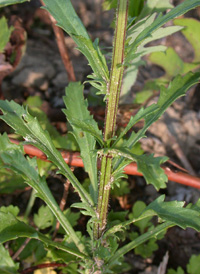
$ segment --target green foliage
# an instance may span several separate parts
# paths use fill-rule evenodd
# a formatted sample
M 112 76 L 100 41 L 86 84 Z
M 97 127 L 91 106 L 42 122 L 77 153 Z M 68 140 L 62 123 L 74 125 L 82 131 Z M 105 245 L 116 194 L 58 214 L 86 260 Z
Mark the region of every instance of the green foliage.
M 73 39 L 76 43 L 79 51 L 83 53 L 87 59 L 94 73 L 90 75 L 91 81 L 89 81 L 93 86 L 99 89 L 101 93 L 106 93 L 106 85 L 109 78 L 108 74 L 108 70 L 105 58 L 101 52 L 98 45 L 98 39 L 93 43 L 90 38 L 86 30 L 81 21 L 77 15 L 72 5 L 70 0 L 60 0 L 56 2 L 53 0 L 44 0 L 45 5 L 45 9 L 49 11 L 57 21 L 57 25 L 64 29 Z
M 0 244 L 1 244 L 14 239 L 18 239 L 20 237 L 25 237 L 33 239 L 36 239 L 42 242 L 47 246 L 45 247 L 54 247 L 58 249 L 60 249 L 71 254 L 73 254 L 78 257 L 83 258 L 84 256 L 83 254 L 78 252 L 78 251 L 71 249 L 62 244 L 49 240 L 49 238 L 45 236 L 41 233 L 34 229 L 33 227 L 29 226 L 23 222 L 22 222 L 15 218 L 12 214 L 8 212 L 9 213 L 0 212 L 1 223 L 0 224 Z
M 88 104 L 86 100 L 84 100 L 83 93 L 83 86 L 79 83 L 70 83 L 66 90 L 66 94 L 64 98 L 64 102 L 66 106 L 66 109 L 62 111 L 66 114 L 68 120 L 72 126 L 73 130 L 73 133 L 80 148 L 81 154 L 85 168 L 89 175 L 91 182 L 91 194 L 93 199 L 96 204 L 97 200 L 97 190 L 98 186 L 97 179 L 97 156 L 93 153 L 96 146 L 96 142 L 95 137 L 102 142 L 103 142 L 102 138 L 102 134 L 98 127 L 97 123 L 90 114 L 87 108 Z M 73 91 L 73 97 L 70 95 Z
M 10 5 L 17 4 L 29 1 L 31 0 L 0 0 L 0 8 L 4 7 L 5 6 Z
M 21 177 L 13 172 L 13 171 L 5 169 L 0 168 L 0 193 L 3 194 L 7 194 L 12 193 L 16 190 L 24 189 L 26 185 Z M 2 166 L 0 162 L 0 167 Z
M 126 194 L 129 194 L 130 192 L 129 183 L 125 180 L 120 180 L 119 182 L 114 184 L 111 190 L 111 195 L 117 197 L 122 196 Z
M 53 215 L 49 208 L 46 206 L 41 206 L 39 209 L 37 214 L 34 214 L 34 216 L 33 220 L 36 226 L 40 229 L 44 229 L 49 227 L 52 226 L 54 220 L 54 216 Z
M 0 207 L 0 211 L 6 213 L 10 212 L 12 215 L 16 217 L 17 216 L 18 216 L 20 210 L 19 209 L 17 206 L 10 205 L 7 207 L 3 207 L 5 206 Z
M 140 21 L 137 22 L 129 28 L 128 33 L 128 42 L 127 51 L 126 55 L 125 62 L 129 66 L 125 72 L 125 76 L 123 82 L 123 86 L 121 96 L 121 102 L 125 101 L 131 88 L 135 82 L 138 71 L 138 67 L 144 64 L 141 60 L 141 57 L 152 52 L 165 51 L 166 47 L 161 46 L 147 47 L 143 47 L 148 43 L 164 37 L 173 33 L 181 29 L 181 27 L 175 28 L 173 26 L 169 27 L 161 28 L 165 23 L 174 18 L 181 15 L 197 5 L 199 5 L 199 1 L 185 1 L 180 5 L 174 8 L 165 15 L 163 17 L 161 13 L 156 17 L 155 11 L 160 12 L 172 7 L 169 1 L 153 1 L 149 0 L 144 7 L 139 16 Z M 149 12 L 147 17 L 144 16 Z
M 198 272 L 200 268 L 200 255 L 196 256 L 198 255 L 192 255 L 187 266 L 187 272 L 190 274 L 194 274 L 198 273 Z
M 20 256 L 21 260 L 26 259 L 34 254 L 38 261 L 48 257 L 52 261 L 68 263 L 68 269 L 62 272 L 77 273 L 122 273 L 128 268 L 124 261 L 123 256 L 128 252 L 134 249 L 135 253 L 144 257 L 151 256 L 153 251 L 157 249 L 156 241 L 162 237 L 168 228 L 177 225 L 185 230 L 188 226 L 200 232 L 200 201 L 195 205 L 184 206 L 184 202 L 173 201 L 169 202 L 164 201 L 164 195 L 159 197 L 147 206 L 141 200 L 135 203 L 130 214 L 126 211 L 108 212 L 110 192 L 114 186 L 113 195 L 119 196 L 129 192 L 127 182 L 123 180 L 123 169 L 129 162 L 137 162 L 138 170 L 143 174 L 147 184 L 152 184 L 157 190 L 166 187 L 167 177 L 160 165 L 166 161 L 168 157 L 156 157 L 152 154 L 146 156 L 138 147 L 138 141 L 145 136 L 147 130 L 154 122 L 158 120 L 168 107 L 178 98 L 185 95 L 188 89 L 200 80 L 200 72 L 188 72 L 198 67 L 195 62 L 199 62 L 199 43 L 195 40 L 198 36 L 197 23 L 190 20 L 184 23 L 181 18 L 174 21 L 177 26 L 163 27 L 167 22 L 200 5 L 200 0 L 186 0 L 181 4 L 173 8 L 169 0 L 161 1 L 154 0 L 150 1 L 129 1 L 129 10 L 127 0 L 114 1 L 110 0 L 104 1 L 104 9 L 114 8 L 118 4 L 111 69 L 109 73 L 105 57 L 100 50 L 98 38 L 93 42 L 75 11 L 70 0 L 44 0 L 46 10 L 50 12 L 60 26 L 70 35 L 77 45 L 78 50 L 84 54 L 92 70 L 92 74 L 88 76 L 90 84 L 97 89 L 96 94 L 104 94 L 106 103 L 106 115 L 103 135 L 97 123 L 88 110 L 88 104 L 83 95 L 84 86 L 78 82 L 69 84 L 65 91 L 64 102 L 67 109 L 63 110 L 72 129 L 71 135 L 74 140 L 73 145 L 57 132 L 48 121 L 47 116 L 40 110 L 41 102 L 38 97 L 30 98 L 26 102 L 29 106 L 20 106 L 14 102 L 0 101 L 1 119 L 11 127 L 15 133 L 25 138 L 23 144 L 31 144 L 43 151 L 51 163 L 43 164 L 35 159 L 24 155 L 23 147 L 11 143 L 6 133 L 0 136 L 0 167 L 3 175 L 1 179 L 0 190 L 9 192 L 13 186 L 20 179 L 34 189 L 32 196 L 36 194 L 46 205 L 41 206 L 32 218 L 37 229 L 28 224 L 28 220 L 24 217 L 24 222 L 18 217 L 19 209 L 12 206 L 0 208 L 0 244 L 15 240 L 10 247 L 16 252 L 26 238 L 31 238 L 30 242 Z M 122 98 L 126 98 L 127 92 L 134 83 L 137 75 L 138 67 L 143 64 L 142 57 L 150 53 L 157 58 L 162 57 L 161 63 L 167 74 L 158 83 L 152 83 L 160 88 L 160 95 L 157 102 L 145 108 L 141 108 L 134 117 L 130 119 L 126 128 L 116 135 L 115 129 L 120 89 L 122 85 Z M 76 212 L 72 212 L 70 208 L 61 211 L 47 183 L 46 178 L 53 165 L 61 174 L 69 180 L 80 199 L 70 206 L 76 208 Z M 174 51 L 163 46 L 146 46 L 151 42 L 175 33 L 180 30 L 184 31 L 186 36 L 190 38 L 195 51 L 194 63 L 190 64 L 185 63 L 176 55 Z M 78 143 L 85 170 L 88 174 L 87 183 L 81 184 L 62 157 L 57 147 L 76 149 Z M 18 265 L 13 262 L 5 248 L 1 245 L 4 263 L 0 263 L 1 273 L 17 273 Z M 60 224 L 60 228 L 56 231 L 61 239 L 62 243 L 49 239 L 56 226 L 57 220 Z M 80 217 L 86 224 L 87 235 L 79 231 L 75 231 L 74 227 L 81 224 Z M 144 119 L 144 127 L 137 132 L 129 133 L 133 126 Z M 196 258 L 192 257 L 187 272 L 195 273 Z M 136 229 L 129 234 L 129 242 L 124 244 L 128 229 L 132 226 Z M 2 44 L 8 39 L 11 30 L 6 27 Z M 151 221 L 153 216 L 157 216 L 159 221 L 157 225 L 153 225 Z M 0 1 L 0 7 L 17 1 Z M 195 29 L 195 35 L 187 29 L 182 28 L 186 25 Z M 101 161 L 101 170 L 98 175 L 97 169 L 98 157 Z M 47 230 L 49 234 L 43 234 L 39 230 Z M 169 55 L 175 62 L 169 63 Z M 160 55 L 153 55 L 157 51 L 161 51 Z M 167 8 L 172 10 L 163 15 Z M 125 69 L 125 76 L 122 84 L 122 77 Z M 12 177 L 11 169 L 17 177 Z M 173 78 L 169 85 L 164 84 Z M 6 189 L 5 183 L 9 182 Z M 118 182 L 119 189 L 116 188 Z
M 194 51 L 194 57 L 192 62 L 184 62 L 174 49 L 170 47 L 164 52 L 154 52 L 149 55 L 148 60 L 160 67 L 165 71 L 164 75 L 156 79 L 147 81 L 145 84 L 143 91 L 138 93 L 134 101 L 136 103 L 143 103 L 147 99 L 153 94 L 153 90 L 158 90 L 159 92 L 161 86 L 166 85 L 171 79 L 179 74 L 183 75 L 190 71 L 194 71 L 199 70 L 200 65 L 199 64 L 199 40 L 200 34 L 199 27 L 200 23 L 196 20 L 192 18 L 183 18 L 181 19 L 174 19 L 173 21 L 174 25 L 178 25 L 184 27 L 181 31 L 185 37 L 192 46 Z M 138 98 L 142 98 L 139 101 Z
M 157 239 L 160 239 L 164 237 L 164 233 L 160 233 L 162 234 L 156 237 L 158 238 L 153 238 L 149 240 L 149 241 L 138 246 L 134 249 L 134 253 L 138 255 L 140 255 L 145 258 L 152 256 L 153 252 L 157 250 L 158 248 L 157 242 L 156 244 Z M 152 218 L 152 216 L 145 218 L 134 222 L 134 226 L 138 227 L 139 229 L 139 233 L 133 231 L 129 233 L 129 237 L 132 241 L 136 239 L 138 236 L 143 234 L 147 231 L 149 230 L 151 231 L 154 227 L 153 223 L 151 222 Z M 142 201 L 138 201 L 133 205 L 132 209 L 132 213 L 129 214 L 129 219 L 136 219 L 141 216 L 141 215 L 146 208 L 146 204 Z
M 42 242 L 39 241 L 34 239 L 31 239 L 25 246 L 23 250 L 20 254 L 19 256 L 20 260 L 26 260 L 30 262 L 30 263 L 34 263 L 34 261 L 36 261 L 38 262 L 45 258 L 47 254 L 47 252 Z M 11 247 L 14 252 L 17 252 L 23 244 L 25 244 L 26 239 L 24 238 L 18 238 L 12 243 Z
M 44 131 L 39 123 L 36 118 L 32 117 L 27 110 L 17 104 L 13 101 L 10 102 L 6 101 L 0 101 L 0 108 L 4 114 L 1 119 L 8 123 L 15 131 L 18 134 L 23 136 L 27 143 L 33 144 L 45 153 L 50 161 L 51 161 L 60 169 L 60 173 L 66 175 L 74 187 L 78 192 L 82 200 L 89 204 L 89 205 L 93 203 L 90 197 L 78 181 L 71 170 L 65 162 L 60 153 L 55 147 L 47 131 Z
M 181 32 L 186 38 L 192 46 L 194 50 L 194 57 L 193 62 L 199 62 L 200 60 L 199 45 L 200 47 L 200 31 L 199 26 L 200 28 L 200 22 L 192 18 L 184 18 L 180 19 L 180 18 L 178 19 L 174 19 L 173 22 L 176 25 L 182 26 L 184 27 Z
M 8 250 L 4 248 L 4 246 L 0 244 L 0 270 L 2 274 L 16 274 L 19 272 L 17 271 L 19 268 L 19 263 L 15 263 L 10 256 Z
M 184 208 L 184 202 L 173 201 L 169 202 L 164 202 L 165 195 L 162 195 L 154 201 L 149 205 L 147 207 L 143 214 L 147 217 L 156 215 L 163 220 L 172 222 L 184 229 L 188 227 L 194 228 L 195 230 L 200 231 L 200 215 L 199 208 L 195 209 L 195 207 L 193 208 Z
M 132 208 L 132 213 L 129 214 L 129 219 L 137 219 L 145 209 L 146 208 L 146 204 L 145 203 L 141 201 L 136 201 L 138 202 L 135 202 Z M 138 227 L 140 231 L 141 234 L 145 232 L 145 229 L 152 225 L 153 224 L 149 221 L 153 218 L 151 217 L 147 217 L 147 218 L 134 222 L 134 225 Z
M 0 53 L 2 53 L 3 52 L 6 45 L 9 42 L 10 36 L 14 28 L 12 27 L 9 28 L 7 24 L 6 18 L 4 17 L 3 16 L 0 20 L 0 29 L 4 31 L 1 31 L 0 34 Z M 1 8 L 1 4 L 0 6 Z
M 177 270 L 178 271 L 171 269 L 168 270 L 167 274 L 184 274 L 184 270 L 180 267 L 178 267 Z
M 192 255 L 190 259 L 188 264 L 187 265 L 187 273 L 190 274 L 197 274 L 199 272 L 200 266 L 200 255 Z M 171 269 L 168 270 L 167 274 L 183 274 L 185 273 L 183 269 L 180 267 L 178 267 L 177 270 Z
M 66 134 L 66 136 L 61 136 L 54 126 L 50 123 L 46 113 L 41 110 L 42 101 L 40 97 L 38 96 L 29 96 L 25 102 L 24 101 L 24 106 L 28 108 L 28 111 L 32 116 L 37 118 L 41 126 L 44 130 L 47 130 L 51 137 L 52 141 L 56 148 L 60 148 L 70 150 L 78 150 L 78 146 L 73 136 L 74 135 Z

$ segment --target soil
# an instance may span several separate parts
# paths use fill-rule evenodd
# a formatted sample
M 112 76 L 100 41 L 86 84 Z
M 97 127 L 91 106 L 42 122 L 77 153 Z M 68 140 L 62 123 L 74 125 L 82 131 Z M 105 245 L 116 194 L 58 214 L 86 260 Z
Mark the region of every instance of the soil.
M 57 116 L 49 117 L 63 134 L 66 131 L 60 109 L 64 107 L 62 99 L 65 87 L 69 81 L 55 41 L 52 28 L 48 23 L 48 18 L 43 16 L 38 8 L 40 6 L 39 1 L 31 1 L 31 2 L 7 8 L 3 10 L 8 19 L 14 14 L 21 18 L 23 27 L 27 32 L 27 41 L 23 56 L 21 60 L 12 73 L 5 77 L 2 83 L 3 98 L 23 103 L 30 96 L 39 95 L 43 101 L 44 109 L 56 109 Z M 197 176 L 200 176 L 200 111 L 199 107 L 200 99 L 200 84 L 188 91 L 187 95 L 174 103 L 166 112 L 161 119 L 150 128 L 146 138 L 141 141 L 142 148 L 149 153 L 154 153 L 158 156 L 167 155 L 170 159 Z M 185 269 L 187 263 L 192 254 L 200 254 L 200 234 L 191 229 L 183 230 L 176 227 L 169 230 L 165 238 L 158 242 L 160 249 L 150 258 L 145 260 L 131 252 L 127 257 L 127 261 L 134 264 L 131 271 L 126 273 L 154 274 L 159 273 L 158 268 L 168 250 L 169 255 L 168 268 L 176 268 L 180 266 Z M 173 182 L 169 182 L 166 189 L 158 193 L 151 184 L 147 186 L 142 178 L 130 176 L 128 180 L 132 192 L 121 199 L 111 199 L 112 206 L 119 210 L 131 208 L 134 202 L 138 199 L 144 201 L 148 204 L 161 194 L 165 194 L 167 200 L 183 200 L 187 203 L 194 203 L 199 199 L 200 191 Z M 110 26 L 113 18 L 113 12 L 102 12 L 101 7 L 101 0 L 74 0 L 72 2 L 93 40 L 98 37 L 103 48 L 112 46 L 113 30 Z M 135 93 L 141 90 L 147 80 L 159 77 L 164 73 L 162 69 L 150 63 L 146 57 L 146 65 L 140 68 L 135 86 L 128 101 L 120 105 L 119 120 L 126 120 L 129 115 Z M 74 43 L 70 37 L 66 35 L 65 40 L 74 69 L 77 80 L 83 82 L 91 71 L 86 60 L 76 48 Z M 184 61 L 192 61 L 193 51 L 191 46 L 185 39 L 182 34 L 178 33 L 160 41 L 165 45 L 173 47 Z M 0 205 L 17 204 L 22 211 L 31 192 L 27 191 L 13 195 L 0 195 Z M 48 180 L 53 187 L 54 193 L 63 193 L 59 183 L 51 183 L 54 178 L 53 174 Z M 199 9 L 186 15 L 195 18 L 199 18 Z M 87 97 L 90 91 L 90 86 L 86 83 L 84 92 Z M 82 169 L 75 169 L 77 176 L 84 174 Z M 1 132 L 9 129 L 1 123 Z M 175 148 L 178 145 L 181 152 L 181 157 Z M 32 209 L 36 211 L 40 204 L 38 199 L 38 204 Z M 61 196 L 57 194 L 56 199 L 60 200 Z M 98 105 L 92 112 L 98 111 Z M 182 1 L 173 1 L 177 4 Z M 157 100 L 156 96 L 151 100 Z

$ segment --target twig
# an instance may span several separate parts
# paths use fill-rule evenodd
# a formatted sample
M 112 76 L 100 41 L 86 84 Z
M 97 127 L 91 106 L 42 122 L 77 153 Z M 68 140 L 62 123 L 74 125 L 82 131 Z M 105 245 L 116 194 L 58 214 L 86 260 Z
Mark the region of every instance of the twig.
M 26 269 L 20 272 L 20 274 L 24 274 L 31 273 L 38 269 L 50 268 L 65 267 L 67 266 L 67 264 L 61 263 L 46 263 L 44 264 L 40 264 Z
M 180 172 L 176 172 L 172 171 L 169 167 L 161 167 L 164 169 L 165 173 L 168 177 L 169 180 L 185 185 L 199 189 L 200 189 L 200 178 L 186 173 Z M 80 157 L 80 153 L 76 152 L 70 152 L 65 150 L 61 150 L 61 152 L 62 156 L 67 164 L 71 166 L 78 167 L 84 167 L 82 159 Z M 43 160 L 47 161 L 47 158 L 45 154 L 41 151 L 35 147 L 31 145 L 23 145 L 25 154 L 29 155 L 31 157 L 37 157 Z M 124 168 L 124 172 L 129 175 L 143 176 L 137 169 L 137 164 L 135 163 L 131 163 Z M 10 138 L 11 143 L 20 144 L 21 142 L 15 139 Z
M 68 75 L 68 80 L 71 81 L 75 82 L 76 80 L 76 79 L 73 66 L 71 61 L 69 55 L 67 48 L 65 44 L 64 35 L 63 30 L 59 27 L 56 26 L 56 21 L 51 14 L 48 14 L 50 19 L 52 23 L 52 28 L 53 28 L 60 54 L 66 70 Z M 43 1 L 41 0 L 42 5 L 44 5 Z
M 26 238 L 26 240 L 24 242 L 17 251 L 12 257 L 13 260 L 16 260 L 17 258 L 21 253 L 30 241 L 32 239 L 30 238 Z

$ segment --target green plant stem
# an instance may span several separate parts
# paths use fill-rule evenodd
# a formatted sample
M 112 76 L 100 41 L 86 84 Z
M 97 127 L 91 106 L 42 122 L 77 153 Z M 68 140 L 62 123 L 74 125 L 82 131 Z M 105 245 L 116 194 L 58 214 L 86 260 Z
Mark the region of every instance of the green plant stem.
M 35 202 L 36 196 L 36 192 L 34 188 L 33 190 L 32 188 L 30 197 L 28 203 L 28 204 L 26 208 L 26 210 L 24 216 L 25 219 L 28 218 L 29 215 Z
M 116 17 L 116 25 L 114 41 L 112 63 L 110 79 L 107 95 L 108 97 L 106 111 L 106 116 L 104 134 L 104 140 L 106 144 L 110 139 L 114 137 L 115 133 L 117 111 L 124 69 L 123 63 L 124 57 L 124 49 L 125 45 L 126 31 L 128 11 L 128 0 L 118 0 L 118 5 Z M 110 191 L 112 180 L 111 174 L 112 170 L 112 158 L 108 153 L 102 156 L 100 179 L 100 182 L 98 200 L 97 215 L 99 219 L 99 222 L 95 224 L 94 231 L 94 238 L 96 239 L 100 238 L 106 226 L 107 220 L 107 215 L 109 199 Z

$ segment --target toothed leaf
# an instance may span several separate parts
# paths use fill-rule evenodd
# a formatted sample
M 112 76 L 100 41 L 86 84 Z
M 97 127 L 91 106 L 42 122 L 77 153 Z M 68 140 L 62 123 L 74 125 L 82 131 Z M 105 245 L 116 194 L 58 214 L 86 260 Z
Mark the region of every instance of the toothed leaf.
M 4 114 L 0 118 L 6 122 L 10 126 L 14 129 L 16 133 L 24 137 L 27 143 L 31 144 L 43 151 L 50 161 L 51 161 L 58 167 L 60 172 L 68 178 L 75 189 L 79 194 L 81 199 L 89 204 L 93 204 L 93 203 L 89 195 L 76 178 L 71 170 L 62 157 L 60 152 L 56 149 L 47 131 L 43 130 L 37 119 L 31 116 L 28 112 L 28 110 L 14 102 L 14 101 L 9 102 L 7 101 L 0 101 L 0 108 Z
M 45 236 L 41 233 L 36 230 L 32 227 L 17 219 L 10 213 L 8 212 L 9 213 L 0 212 L 0 220 L 1 218 L 0 227 L 0 244 L 12 240 L 17 239 L 21 237 L 25 237 L 33 239 L 36 239 L 44 243 L 47 247 L 48 249 L 48 246 L 56 248 L 62 250 L 71 254 L 73 254 L 78 257 L 83 258 L 84 256 L 83 254 L 77 251 L 67 247 L 57 242 L 52 242 L 54 241 L 49 240 L 49 238 Z
M 88 110 L 88 105 L 87 100 L 84 100 L 83 93 L 83 86 L 79 82 L 75 83 L 70 83 L 66 90 L 66 96 L 64 96 L 64 102 L 67 108 L 63 110 L 69 122 L 72 126 L 74 135 L 80 148 L 81 154 L 86 172 L 88 172 L 91 182 L 91 188 L 92 195 L 94 202 L 97 202 L 98 185 L 97 178 L 97 156 L 94 152 L 96 145 L 96 141 L 92 133 L 88 133 L 88 129 L 91 125 L 91 131 L 97 135 L 101 140 L 101 133 L 96 122 L 90 114 Z M 87 131 L 82 130 L 83 124 L 85 129 L 87 126 Z M 74 125 L 74 120 L 76 122 Z M 81 127 L 78 126 L 81 125 Z

